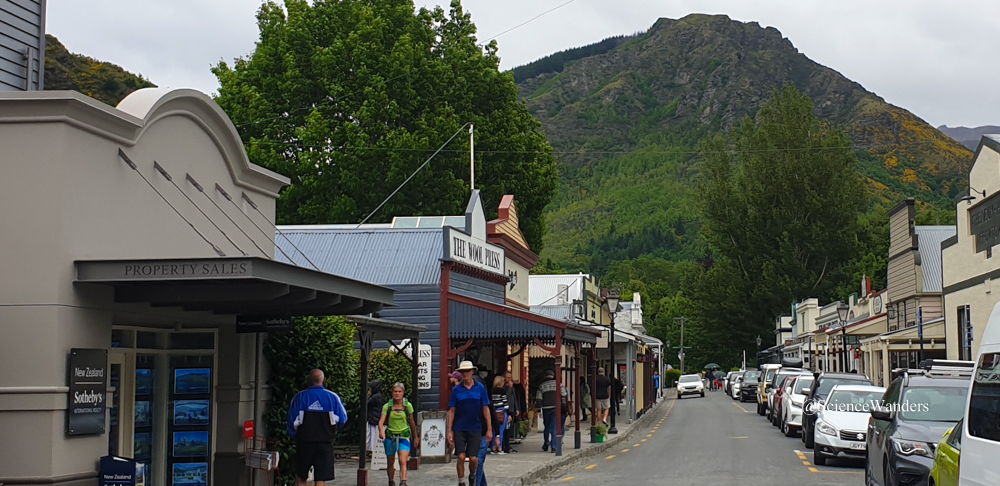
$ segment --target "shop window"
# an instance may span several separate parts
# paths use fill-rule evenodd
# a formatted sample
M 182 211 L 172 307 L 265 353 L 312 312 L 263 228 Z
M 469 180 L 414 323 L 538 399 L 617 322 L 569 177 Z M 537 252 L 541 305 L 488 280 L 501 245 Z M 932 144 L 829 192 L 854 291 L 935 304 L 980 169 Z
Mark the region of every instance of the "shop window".
M 144 349 L 156 349 L 158 348 L 157 344 L 156 333 L 154 332 L 138 331 L 136 334 L 136 347 Z
M 1000 353 L 984 353 L 979 362 L 974 378 L 970 398 L 968 417 L 968 428 L 970 435 L 992 441 L 1000 442 L 1000 380 L 996 379 L 1000 371 Z

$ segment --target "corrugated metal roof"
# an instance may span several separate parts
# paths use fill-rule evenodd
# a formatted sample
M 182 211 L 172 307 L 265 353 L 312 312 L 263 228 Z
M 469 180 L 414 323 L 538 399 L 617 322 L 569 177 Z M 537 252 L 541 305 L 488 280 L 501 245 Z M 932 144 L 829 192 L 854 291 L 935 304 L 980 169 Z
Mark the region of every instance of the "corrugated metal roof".
M 297 265 L 306 267 L 310 266 L 289 241 L 318 266 L 321 271 L 380 285 L 419 285 L 440 283 L 440 260 L 443 256 L 443 242 L 442 229 L 353 229 L 313 226 L 278 226 L 284 237 L 276 233 L 276 244 L 292 258 Z M 277 250 L 276 260 L 288 262 L 286 256 Z
M 942 292 L 943 284 L 942 254 L 941 243 L 945 240 L 956 235 L 956 226 L 915 226 L 914 230 L 918 240 L 918 252 L 920 256 L 923 279 L 923 292 Z
M 573 300 L 582 300 L 583 291 L 582 280 L 588 276 L 585 274 L 562 274 L 560 275 L 530 275 L 529 298 L 529 305 L 536 306 L 561 305 L 559 298 L 559 285 L 566 285 L 566 296 L 569 302 Z
M 537 314 L 554 319 L 565 320 L 572 317 L 572 307 L 570 303 L 566 305 L 555 305 L 533 306 L 530 307 L 530 311 Z
M 518 338 L 555 338 L 555 328 L 517 316 L 509 315 L 460 302 L 450 301 L 449 306 L 449 337 L 456 339 L 495 339 Z

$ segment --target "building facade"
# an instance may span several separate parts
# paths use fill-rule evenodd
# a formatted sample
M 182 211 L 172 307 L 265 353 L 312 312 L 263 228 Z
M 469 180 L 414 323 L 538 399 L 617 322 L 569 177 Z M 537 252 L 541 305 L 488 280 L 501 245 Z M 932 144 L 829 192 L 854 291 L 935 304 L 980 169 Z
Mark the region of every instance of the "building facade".
M 992 291 L 992 280 L 1000 279 L 1000 259 L 994 255 L 994 246 L 1000 243 L 1000 157 L 1000 135 L 984 135 L 975 154 L 969 176 L 970 191 L 957 204 L 957 234 L 941 243 L 944 265 L 944 310 L 949 359 L 975 360 L 989 316 L 1000 299 L 1000 295 Z
M 39 91 L 44 89 L 45 21 L 46 0 L 20 0 L 0 2 L 0 91 Z

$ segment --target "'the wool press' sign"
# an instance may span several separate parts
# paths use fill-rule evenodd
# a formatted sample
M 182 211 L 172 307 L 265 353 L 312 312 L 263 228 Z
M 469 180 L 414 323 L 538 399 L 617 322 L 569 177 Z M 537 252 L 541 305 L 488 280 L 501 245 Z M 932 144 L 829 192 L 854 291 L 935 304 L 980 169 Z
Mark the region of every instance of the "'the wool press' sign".
M 503 248 L 475 238 L 453 228 L 447 226 L 444 230 L 445 244 L 445 252 L 444 259 L 461 263 L 492 273 L 505 276 L 505 254 Z

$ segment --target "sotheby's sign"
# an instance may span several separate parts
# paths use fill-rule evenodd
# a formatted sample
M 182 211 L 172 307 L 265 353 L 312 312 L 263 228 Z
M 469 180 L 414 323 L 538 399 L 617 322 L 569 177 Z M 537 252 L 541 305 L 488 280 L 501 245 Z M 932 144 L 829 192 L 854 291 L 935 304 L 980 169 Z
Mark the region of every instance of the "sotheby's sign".
M 75 348 L 70 351 L 69 362 L 69 384 L 67 420 L 67 435 L 78 435 L 103 434 L 105 429 L 107 381 L 108 375 L 108 351 L 104 349 L 83 349 Z
M 478 239 L 468 235 L 452 227 L 444 227 L 445 251 L 444 259 L 464 264 L 506 277 L 505 270 L 505 254 L 503 248 Z

